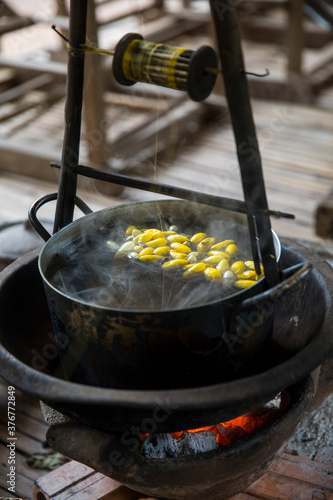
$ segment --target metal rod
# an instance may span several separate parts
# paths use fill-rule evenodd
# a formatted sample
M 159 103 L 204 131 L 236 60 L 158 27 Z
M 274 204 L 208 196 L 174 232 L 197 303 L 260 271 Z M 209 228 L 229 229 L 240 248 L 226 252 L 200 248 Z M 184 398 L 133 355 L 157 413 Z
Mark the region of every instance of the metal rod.
M 259 150 L 251 108 L 247 80 L 244 68 L 244 64 L 240 38 L 240 32 L 235 0 L 210 0 L 211 13 L 214 23 L 217 42 L 220 56 L 226 96 L 234 133 L 242 180 L 245 201 L 251 206 L 255 206 L 258 210 L 256 217 L 256 223 L 262 260 L 267 283 L 271 287 L 281 280 L 275 253 L 270 221 L 267 209 L 268 208 Z
M 164 195 L 174 197 L 221 208 L 228 210 L 246 214 L 250 213 L 257 214 L 258 212 L 257 208 L 249 205 L 244 201 L 212 195 L 194 191 L 169 185 L 144 181 L 140 179 L 93 168 L 86 166 L 78 165 L 76 169 L 76 173 L 83 176 L 120 185 Z M 280 218 L 295 219 L 294 215 L 282 212 L 267 209 L 267 214 Z M 59 164 L 52 162 L 49 165 L 54 168 L 60 168 Z
M 79 157 L 83 93 L 84 71 L 84 52 L 80 47 L 85 43 L 86 35 L 87 0 L 70 0 L 69 48 L 66 103 L 65 112 L 65 127 L 58 195 L 54 224 L 54 233 L 71 222 L 73 218 L 75 200 L 77 185 L 77 174 L 75 170 L 78 163 Z

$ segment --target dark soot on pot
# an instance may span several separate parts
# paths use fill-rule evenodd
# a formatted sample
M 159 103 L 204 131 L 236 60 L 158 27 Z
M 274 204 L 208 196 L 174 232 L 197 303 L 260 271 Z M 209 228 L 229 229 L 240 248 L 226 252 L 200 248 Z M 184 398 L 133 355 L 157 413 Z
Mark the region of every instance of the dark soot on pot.
M 120 258 L 115 258 L 116 251 L 109 247 L 107 241 L 112 240 L 121 245 L 124 241 L 124 232 L 128 224 L 119 224 L 119 227 L 105 225 L 79 237 L 59 250 L 49 263 L 46 274 L 47 280 L 57 289 L 74 299 L 95 306 L 99 306 L 121 310 L 149 311 L 172 310 L 195 306 L 220 299 L 237 291 L 230 285 L 209 281 L 202 273 L 189 279 L 183 278 L 184 269 L 161 269 L 161 263 L 143 262 L 126 257 Z M 214 235 L 212 226 L 205 231 L 208 235 L 224 238 L 231 237 L 235 227 L 218 231 Z M 206 229 L 195 225 L 185 230 L 179 227 L 179 233 L 186 234 L 192 234 Z M 244 233 L 234 235 L 236 244 L 240 241 L 244 247 Z M 155 224 L 147 227 L 156 227 L 156 220 Z M 247 249 L 246 255 L 250 255 Z

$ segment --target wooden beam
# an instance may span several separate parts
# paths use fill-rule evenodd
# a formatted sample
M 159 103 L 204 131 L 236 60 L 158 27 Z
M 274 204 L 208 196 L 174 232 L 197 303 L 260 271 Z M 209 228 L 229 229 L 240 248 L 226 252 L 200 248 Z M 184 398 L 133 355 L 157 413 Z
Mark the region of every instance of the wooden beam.
M 270 19 L 264 16 L 251 18 L 249 17 L 240 16 L 240 22 L 242 38 L 264 43 L 281 44 L 285 44 L 287 35 L 285 20 L 275 19 Z M 317 26 L 310 26 L 306 25 L 304 32 L 304 47 L 315 49 L 320 49 L 333 40 L 333 34 L 332 30 L 324 30 Z
M 41 74 L 34 77 L 19 85 L 15 86 L 0 94 L 0 105 L 17 99 L 23 96 L 32 91 L 40 88 L 52 82 L 53 80 L 52 76 L 48 74 Z
M 10 32 L 31 26 L 34 23 L 31 19 L 23 17 L 11 17 L 0 20 L 0 36 Z
M 322 238 L 326 238 L 333 239 L 333 189 L 328 195 L 318 206 L 316 210 L 315 219 L 315 224 L 316 234 Z
M 10 57 L 0 54 L 0 67 L 4 67 L 11 68 L 18 70 L 22 70 L 26 72 L 37 73 L 45 73 L 59 77 L 66 78 L 67 72 L 67 64 L 54 61 L 47 62 L 35 61 L 27 59 Z
M 86 52 L 85 57 L 84 87 L 83 96 L 84 136 L 88 147 L 88 161 L 91 166 L 100 169 L 108 169 L 108 159 L 111 153 L 111 148 L 107 141 L 106 132 L 107 127 L 105 113 L 105 104 L 103 101 L 103 96 L 105 88 L 104 73 L 102 70 L 101 55 Z M 98 37 L 98 31 L 95 10 L 95 0 L 88 0 L 87 23 L 87 39 L 89 43 L 95 46 L 99 46 Z M 113 185 L 95 181 L 96 188 L 99 191 L 112 196 L 119 195 L 123 188 Z
M 289 4 L 288 15 L 287 45 L 288 61 L 287 71 L 289 79 L 293 79 L 299 77 L 302 73 L 302 58 L 304 46 L 304 35 L 303 22 L 304 18 L 303 9 L 303 0 L 290 0 Z

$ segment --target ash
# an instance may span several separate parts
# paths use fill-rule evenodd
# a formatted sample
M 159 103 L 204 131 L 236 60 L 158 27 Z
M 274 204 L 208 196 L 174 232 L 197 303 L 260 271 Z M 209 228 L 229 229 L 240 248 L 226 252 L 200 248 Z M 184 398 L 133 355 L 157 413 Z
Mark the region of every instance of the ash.
M 318 410 L 310 415 L 299 424 L 294 434 L 288 444 L 288 451 L 293 454 L 308 457 L 306 458 L 328 464 L 333 464 L 333 393 L 321 406 Z
M 192 433 L 184 431 L 182 436 L 178 439 L 177 439 L 170 434 L 151 434 L 146 438 L 141 447 L 141 452 L 144 457 L 152 459 L 162 459 L 170 457 L 174 458 L 178 457 L 191 455 L 211 451 L 219 448 L 219 445 L 216 440 L 216 434 L 206 431 Z

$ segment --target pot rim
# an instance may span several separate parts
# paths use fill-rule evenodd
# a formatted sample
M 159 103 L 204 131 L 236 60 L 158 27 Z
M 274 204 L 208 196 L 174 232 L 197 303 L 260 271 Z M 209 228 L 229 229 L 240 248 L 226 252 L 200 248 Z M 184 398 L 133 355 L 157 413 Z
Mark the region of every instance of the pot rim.
M 47 268 L 48 264 L 44 266 L 43 261 L 44 255 L 50 245 L 63 237 L 63 235 L 84 224 L 84 221 L 88 218 L 90 219 L 101 215 L 108 212 L 113 212 L 119 210 L 124 210 L 124 207 L 138 205 L 154 205 L 158 203 L 163 205 L 192 204 L 197 206 L 199 204 L 183 200 L 162 200 L 157 200 L 127 203 L 105 208 L 79 218 L 61 229 L 56 233 L 52 235 L 50 239 L 44 244 L 39 254 L 38 261 L 38 268 L 44 283 L 56 293 L 78 304 L 88 307 L 92 307 L 97 310 L 114 311 L 120 314 L 123 313 L 128 315 L 149 314 L 155 315 L 163 313 L 165 314 L 178 311 L 190 311 L 194 309 L 198 309 L 216 305 L 222 302 L 235 300 L 238 301 L 249 289 L 240 290 L 221 298 L 183 308 L 161 309 L 156 310 L 144 309 L 126 309 L 109 307 L 79 299 L 68 294 L 60 290 L 51 283 L 46 277 L 43 267 Z M 281 255 L 281 243 L 275 231 L 271 228 L 276 254 L 276 261 L 279 262 Z M 251 295 L 254 295 L 258 285 L 263 283 L 266 277 L 261 277 L 255 284 L 251 286 Z M 235 213 L 226 210 L 214 207 L 208 207 L 212 210 L 219 210 L 225 213 Z M 246 215 L 237 213 L 237 216 L 241 216 Z
M 22 390 L 33 394 L 45 402 L 53 400 L 63 404 L 120 406 L 128 408 L 147 409 L 154 409 L 158 404 L 173 405 L 179 410 L 191 410 L 200 409 L 204 403 L 207 408 L 214 407 L 218 404 L 225 406 L 237 403 L 246 395 L 246 399 L 254 398 L 258 396 L 270 396 L 273 392 L 277 393 L 304 378 L 333 353 L 333 337 L 332 333 L 333 315 L 331 300 L 333 292 L 333 269 L 321 258 L 316 256 L 316 267 L 319 273 L 325 272 L 324 281 L 330 295 L 330 299 L 327 304 L 327 314 L 321 329 L 322 333 L 310 341 L 307 346 L 287 360 L 275 366 L 264 372 L 244 378 L 218 384 L 193 388 L 162 390 L 130 390 L 98 387 L 66 381 L 39 371 L 22 362 L 0 343 L 1 375 L 13 385 Z M 11 274 L 21 267 L 37 260 L 40 249 L 36 249 L 8 266 L 0 275 L 0 287 L 9 279 Z M 307 248 L 297 244 L 298 248 L 310 261 L 313 254 Z M 327 346 L 324 354 L 323 345 Z

